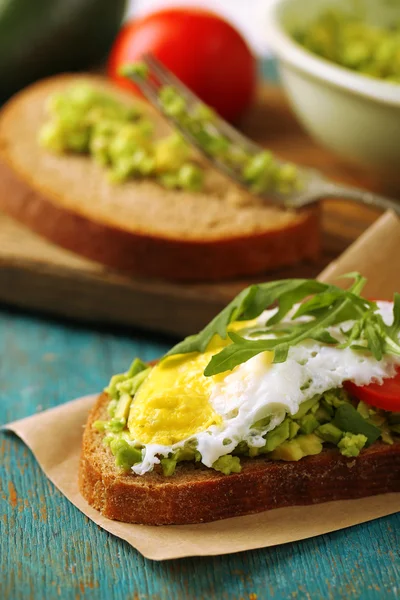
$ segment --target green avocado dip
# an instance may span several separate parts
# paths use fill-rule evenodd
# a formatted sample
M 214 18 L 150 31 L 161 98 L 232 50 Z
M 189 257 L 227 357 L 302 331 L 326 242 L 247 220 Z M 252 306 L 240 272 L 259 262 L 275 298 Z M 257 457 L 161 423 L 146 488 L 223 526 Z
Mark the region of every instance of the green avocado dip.
M 350 458 L 357 457 L 362 449 L 379 440 L 387 444 L 393 444 L 400 435 L 400 413 L 393 413 L 373 408 L 353 398 L 341 388 L 330 390 L 303 403 L 297 413 L 286 417 L 281 424 L 266 434 L 265 445 L 259 448 L 249 448 L 245 442 L 240 442 L 231 454 L 222 456 L 213 464 L 212 468 L 226 475 L 240 472 L 241 468 L 240 458 L 247 457 L 265 456 L 272 460 L 297 461 L 306 456 L 319 454 L 325 448 L 337 448 L 342 455 Z M 106 391 L 110 399 L 108 407 L 109 420 L 96 421 L 93 426 L 99 431 L 104 433 L 104 444 L 108 446 L 114 456 L 117 467 L 127 471 L 142 459 L 142 448 L 133 446 L 127 426 L 129 412 L 134 396 L 153 368 L 136 358 L 127 372 L 113 376 Z M 201 456 L 194 445 L 189 442 L 187 446 L 160 460 L 161 469 L 164 476 L 170 476 L 174 474 L 177 463 L 189 461 L 200 465 Z
M 293 32 L 293 36 L 297 42 L 311 52 L 329 61 L 364 75 L 395 83 L 400 83 L 400 23 L 392 27 L 383 27 L 365 22 L 354 14 L 332 10 L 323 14 L 304 28 L 299 28 Z
M 58 154 L 75 154 L 86 155 L 106 169 L 108 180 L 113 183 L 120 183 L 134 179 L 151 179 L 164 188 L 198 192 L 205 189 L 205 168 L 203 162 L 199 161 L 191 147 L 177 130 L 162 137 L 156 134 L 150 113 L 137 103 L 128 105 L 90 84 L 82 82 L 49 97 L 46 108 L 48 119 L 40 128 L 38 140 L 40 145 L 49 151 Z M 198 102 L 192 110 L 172 86 L 163 86 L 159 92 L 159 104 L 163 112 L 188 129 L 208 156 L 221 159 L 239 174 L 253 192 L 275 191 L 284 194 L 301 187 L 297 168 L 292 163 L 279 163 L 268 150 L 249 155 L 241 148 L 230 143 L 215 127 L 216 114 L 207 106 Z M 129 73 L 133 71 L 146 75 L 139 64 L 124 70 Z

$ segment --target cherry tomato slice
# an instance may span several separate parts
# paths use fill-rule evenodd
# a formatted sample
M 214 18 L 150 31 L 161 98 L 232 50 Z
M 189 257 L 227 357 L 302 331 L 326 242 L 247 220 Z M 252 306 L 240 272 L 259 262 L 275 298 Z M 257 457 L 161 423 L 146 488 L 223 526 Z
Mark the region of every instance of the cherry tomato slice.
M 392 378 L 388 379 L 384 379 L 382 385 L 376 383 L 372 383 L 366 386 L 358 386 L 350 381 L 344 382 L 344 388 L 352 395 L 370 405 L 387 411 L 400 412 L 400 370 L 398 370 L 396 375 Z

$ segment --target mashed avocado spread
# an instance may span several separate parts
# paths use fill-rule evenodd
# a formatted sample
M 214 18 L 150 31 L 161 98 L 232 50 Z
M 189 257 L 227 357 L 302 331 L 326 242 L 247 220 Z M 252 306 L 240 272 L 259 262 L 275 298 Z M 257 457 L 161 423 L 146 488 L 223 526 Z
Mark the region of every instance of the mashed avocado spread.
M 400 83 L 400 23 L 392 27 L 383 27 L 365 22 L 354 14 L 332 10 L 324 13 L 306 27 L 293 32 L 294 38 L 309 51 L 337 64 L 367 76 L 381 79 L 394 83 Z
M 46 109 L 49 118 L 39 131 L 39 145 L 56 154 L 86 154 L 106 170 L 110 182 L 121 183 L 127 180 L 150 178 L 166 189 L 180 189 L 196 193 L 204 188 L 205 168 L 196 158 L 191 148 L 178 131 L 173 131 L 170 135 L 158 136 L 149 113 L 145 114 L 142 108 L 134 104 L 128 106 L 114 97 L 87 83 L 77 83 L 71 87 L 49 97 Z M 256 193 L 270 190 L 285 194 L 300 186 L 297 167 L 290 163 L 279 163 L 268 150 L 251 155 L 232 143 L 215 128 L 216 114 L 207 106 L 198 102 L 192 110 L 181 95 L 172 86 L 163 86 L 159 92 L 159 103 L 165 114 L 173 118 L 183 127 L 188 129 L 198 144 L 208 155 L 219 158 L 241 175 L 250 188 Z M 133 71 L 146 75 L 140 64 L 126 70 L 129 74 Z
M 211 467 L 225 474 L 236 473 L 241 471 L 240 457 L 254 457 L 264 455 L 273 460 L 297 461 L 306 456 L 319 454 L 326 447 L 337 447 L 342 455 L 349 457 L 357 457 L 362 449 L 379 439 L 388 444 L 394 444 L 394 436 L 400 435 L 400 414 L 374 409 L 362 402 L 352 398 L 342 389 L 333 389 L 304 402 L 296 414 L 286 417 L 283 422 L 265 436 L 265 445 L 259 448 L 251 448 L 244 442 L 240 442 L 231 454 L 220 457 Z M 95 421 L 94 427 L 105 434 L 104 443 L 109 446 L 118 467 L 128 470 L 142 458 L 141 448 L 133 445 L 127 426 L 129 412 L 134 396 L 153 368 L 136 358 L 127 372 L 113 376 L 106 391 L 111 399 L 108 407 L 109 421 Z M 163 474 L 168 477 L 174 474 L 177 463 L 184 461 L 200 463 L 201 457 L 195 447 L 189 442 L 187 446 L 168 457 L 160 459 Z

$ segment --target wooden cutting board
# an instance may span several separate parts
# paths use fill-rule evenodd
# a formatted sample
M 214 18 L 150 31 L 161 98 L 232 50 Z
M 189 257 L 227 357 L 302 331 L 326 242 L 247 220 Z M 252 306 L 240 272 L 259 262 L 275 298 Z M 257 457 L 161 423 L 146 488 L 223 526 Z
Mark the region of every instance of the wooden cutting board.
M 240 280 L 214 284 L 181 284 L 130 278 L 50 244 L 4 215 L 0 214 L 0 302 L 20 307 L 38 310 L 75 319 L 135 327 L 183 336 L 199 329 L 215 315 L 240 289 L 249 284 L 251 280 Z M 262 87 L 256 107 L 242 123 L 243 131 L 257 141 L 270 148 L 283 158 L 320 169 L 329 177 L 393 195 L 394 191 L 387 188 L 383 182 L 369 172 L 350 166 L 312 142 L 297 123 L 278 87 Z M 281 270 L 261 276 L 253 281 L 298 276 L 315 276 L 365 230 L 379 216 L 378 212 L 347 202 L 326 200 L 323 204 L 323 252 L 318 262 Z

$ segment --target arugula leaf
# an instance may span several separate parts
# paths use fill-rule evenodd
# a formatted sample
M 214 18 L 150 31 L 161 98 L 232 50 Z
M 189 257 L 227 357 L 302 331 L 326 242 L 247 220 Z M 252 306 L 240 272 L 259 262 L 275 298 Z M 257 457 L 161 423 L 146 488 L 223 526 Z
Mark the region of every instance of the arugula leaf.
M 188 337 L 173 347 L 165 356 L 181 353 L 198 352 L 204 352 L 212 338 L 217 333 L 222 339 L 226 339 L 228 325 L 234 321 L 250 320 L 255 318 L 281 298 L 284 294 L 292 292 L 303 285 L 303 295 L 297 301 L 313 293 L 327 289 L 328 285 L 313 280 L 301 279 L 289 279 L 276 282 L 271 282 L 250 286 L 241 292 L 199 333 Z
M 229 346 L 225 347 L 222 351 L 214 355 L 204 371 L 205 376 L 209 376 L 217 374 L 227 370 L 231 370 L 236 366 L 258 354 L 265 351 L 274 351 L 274 355 L 273 362 L 283 362 L 286 360 L 290 345 L 295 345 L 306 339 L 315 339 L 319 340 L 325 337 L 328 332 L 325 330 L 334 323 L 338 314 L 349 301 L 349 299 L 344 293 L 344 297 L 338 300 L 329 311 L 327 311 L 315 319 L 304 323 L 297 324 L 285 335 L 275 338 L 256 340 L 243 338 L 236 333 L 231 332 L 229 336 L 233 343 Z
M 272 325 L 280 322 L 293 307 L 296 304 L 309 295 L 325 291 L 328 286 L 317 281 L 311 280 L 301 281 L 297 280 L 293 280 L 292 285 L 288 285 L 286 290 L 279 296 L 279 308 L 275 315 L 272 316 L 268 321 L 267 325 Z
M 291 279 L 254 285 L 245 289 L 201 331 L 196 335 L 190 336 L 172 348 L 166 356 L 182 353 L 205 351 L 214 335 L 218 335 L 225 340 L 228 335 L 232 343 L 213 356 L 204 373 L 207 377 L 230 370 L 260 353 L 266 351 L 274 352 L 273 363 L 284 362 L 287 358 L 290 347 L 308 339 L 342 348 L 351 348 L 352 350 L 372 353 L 376 360 L 381 360 L 385 353 L 400 355 L 400 294 L 395 295 L 393 313 L 394 318 L 392 326 L 386 326 L 377 309 L 376 303 L 362 298 L 360 294 L 367 280 L 358 273 L 351 273 L 343 277 L 355 280 L 348 289 L 344 290 L 336 286 L 308 279 Z M 234 332 L 229 332 L 229 324 L 235 321 L 245 321 L 255 319 L 266 309 L 270 308 L 274 303 L 278 303 L 278 309 L 267 322 L 264 327 L 260 326 L 245 338 Z M 347 321 L 354 321 L 349 329 L 340 328 L 346 342 L 334 337 L 329 329 Z M 290 319 L 283 320 L 296 304 L 300 304 L 295 313 Z

